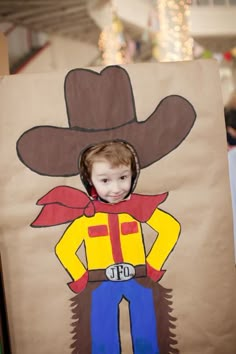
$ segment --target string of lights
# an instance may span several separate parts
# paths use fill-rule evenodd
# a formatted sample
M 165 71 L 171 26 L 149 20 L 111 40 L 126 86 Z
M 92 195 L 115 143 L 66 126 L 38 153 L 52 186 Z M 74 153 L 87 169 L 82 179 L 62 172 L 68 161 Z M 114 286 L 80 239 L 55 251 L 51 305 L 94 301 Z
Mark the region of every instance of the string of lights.
M 158 13 L 159 23 L 158 43 L 159 45 L 159 53 L 158 53 L 160 61 L 168 61 L 191 60 L 193 51 L 193 40 L 190 34 L 190 10 L 191 0 L 157 0 L 156 3 Z
M 111 4 L 111 23 L 104 28 L 101 33 L 99 38 L 98 45 L 102 58 L 102 64 L 106 65 L 115 64 L 121 64 L 126 63 L 126 43 L 125 38 L 123 32 L 123 26 L 121 20 L 120 20 L 112 3 Z
M 176 61 L 193 60 L 193 39 L 190 34 L 190 10 L 191 0 L 153 0 L 154 5 L 148 24 L 151 35 L 150 36 L 152 43 L 152 55 L 155 60 L 160 61 Z M 122 22 L 118 16 L 113 1 L 110 1 L 110 22 L 102 31 L 99 38 L 98 45 L 101 55 L 102 65 L 120 64 L 130 63 L 129 47 L 125 38 L 123 26 Z

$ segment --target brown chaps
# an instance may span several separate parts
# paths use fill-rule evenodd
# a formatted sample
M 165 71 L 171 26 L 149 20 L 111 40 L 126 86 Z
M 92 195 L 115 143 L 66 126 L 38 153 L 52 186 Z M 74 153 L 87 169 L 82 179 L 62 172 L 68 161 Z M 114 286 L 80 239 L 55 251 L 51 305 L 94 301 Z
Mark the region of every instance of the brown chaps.
M 155 312 L 157 324 L 157 331 L 158 343 L 160 350 L 160 354 L 175 354 L 179 353 L 178 349 L 176 348 L 177 342 L 175 338 L 175 334 L 171 332 L 176 328 L 175 324 L 176 318 L 171 316 L 172 308 L 172 290 L 165 288 L 158 283 L 155 283 L 146 277 L 138 278 L 135 280 L 144 286 L 152 289 L 155 307 Z M 71 299 L 72 317 L 73 320 L 72 325 L 73 329 L 72 332 L 73 336 L 72 338 L 73 342 L 71 345 L 71 354 L 91 354 L 91 342 L 90 319 L 90 314 L 92 293 L 102 282 L 88 282 L 86 289 L 82 293 L 78 294 Z M 153 354 L 151 353 L 143 353 L 146 354 Z

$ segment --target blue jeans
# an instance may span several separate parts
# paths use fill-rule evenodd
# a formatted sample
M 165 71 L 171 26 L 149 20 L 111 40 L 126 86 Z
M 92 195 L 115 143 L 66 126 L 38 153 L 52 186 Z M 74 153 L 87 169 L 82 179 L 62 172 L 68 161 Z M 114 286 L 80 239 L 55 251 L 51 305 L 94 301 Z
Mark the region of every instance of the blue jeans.
M 152 289 L 146 288 L 140 285 L 135 279 L 118 282 L 105 281 L 97 288 L 92 292 L 91 318 L 92 354 L 121 354 L 119 330 L 119 304 L 124 297 L 129 302 L 129 308 L 133 349 L 133 354 L 159 354 L 157 335 L 157 328 Z

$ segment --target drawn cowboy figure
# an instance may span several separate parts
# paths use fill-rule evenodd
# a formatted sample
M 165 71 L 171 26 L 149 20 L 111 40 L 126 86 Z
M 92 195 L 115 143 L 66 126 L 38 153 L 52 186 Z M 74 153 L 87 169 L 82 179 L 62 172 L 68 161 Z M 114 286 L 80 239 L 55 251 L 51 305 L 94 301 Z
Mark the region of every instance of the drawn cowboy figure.
M 75 327 L 76 340 L 73 345 L 73 353 L 88 354 L 116 354 L 121 353 L 119 330 L 119 305 L 123 297 L 129 302 L 130 328 L 134 353 L 167 353 L 174 341 L 163 332 L 160 318 L 161 296 L 164 291 L 158 282 L 165 272 L 162 268 L 177 242 L 180 231 L 180 223 L 172 216 L 158 207 L 167 197 L 167 193 L 156 195 L 140 195 L 133 192 L 137 182 L 139 171 L 156 162 L 179 146 L 189 133 L 197 116 L 192 106 L 184 97 L 173 95 L 164 98 L 148 118 L 141 122 L 137 120 L 131 83 L 127 71 L 119 66 L 109 66 L 99 73 L 86 69 L 76 69 L 69 72 L 65 79 L 65 98 L 69 124 L 69 128 L 46 126 L 35 127 L 22 134 L 17 143 L 18 156 L 24 164 L 36 173 L 48 176 L 73 176 L 79 174 L 88 194 L 74 188 L 63 186 L 55 187 L 37 202 L 43 207 L 32 226 L 39 227 L 70 223 L 56 246 L 56 253 L 63 266 L 73 279 L 68 286 L 77 294 L 73 301 L 78 321 Z M 91 147 L 101 144 L 121 144 L 131 152 L 135 166 L 130 190 L 123 200 L 116 203 L 110 203 L 94 195 L 83 165 L 84 157 Z M 147 255 L 141 223 L 145 223 L 155 230 L 157 237 Z M 76 253 L 83 243 L 85 247 L 87 265 L 83 264 Z M 162 312 L 162 318 L 166 316 L 168 321 L 168 313 Z

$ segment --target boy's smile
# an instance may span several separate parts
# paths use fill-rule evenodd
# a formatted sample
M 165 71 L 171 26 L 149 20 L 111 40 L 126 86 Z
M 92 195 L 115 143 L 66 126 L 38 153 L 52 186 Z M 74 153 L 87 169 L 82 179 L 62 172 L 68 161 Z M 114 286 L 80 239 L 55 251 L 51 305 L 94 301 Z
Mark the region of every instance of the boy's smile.
M 131 166 L 121 165 L 118 167 L 112 167 L 108 161 L 104 159 L 99 159 L 93 163 L 91 174 L 91 181 L 97 192 L 100 198 L 110 203 L 117 203 L 123 200 L 127 195 L 130 191 L 132 178 Z

